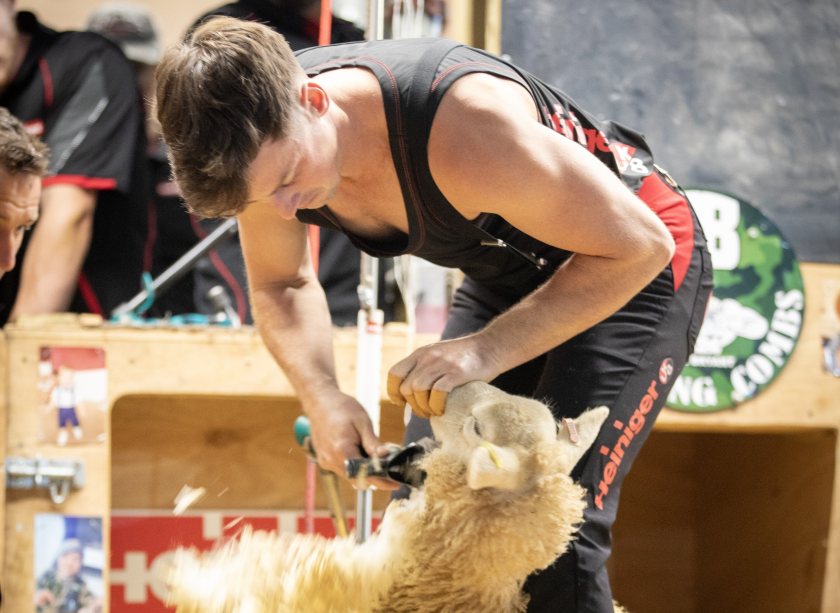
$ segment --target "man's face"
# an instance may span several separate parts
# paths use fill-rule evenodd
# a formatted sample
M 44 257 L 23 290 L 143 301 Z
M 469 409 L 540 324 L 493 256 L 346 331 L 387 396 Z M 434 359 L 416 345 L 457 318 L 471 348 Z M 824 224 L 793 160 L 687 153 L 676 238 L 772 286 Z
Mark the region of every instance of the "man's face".
M 14 268 L 16 263 L 16 255 L 21 245 L 25 232 L 34 224 L 38 217 L 41 192 L 41 181 L 40 177 L 28 174 L 11 174 L 0 168 L 0 276 Z
M 261 202 L 270 204 L 283 219 L 294 219 L 297 210 L 319 208 L 329 202 L 335 194 L 340 178 L 336 155 L 335 136 L 319 118 L 308 115 L 301 117 L 292 134 L 286 139 L 267 141 L 263 144 L 250 168 L 250 181 L 249 202 Z
M 80 553 L 76 551 L 70 551 L 60 556 L 57 561 L 57 577 L 60 579 L 66 579 L 75 576 L 81 571 L 82 563 L 82 557 Z
M 17 52 L 18 40 L 15 18 L 14 0 L 0 0 L 0 92 L 4 91 L 14 77 L 14 73 L 16 69 L 15 60 Z

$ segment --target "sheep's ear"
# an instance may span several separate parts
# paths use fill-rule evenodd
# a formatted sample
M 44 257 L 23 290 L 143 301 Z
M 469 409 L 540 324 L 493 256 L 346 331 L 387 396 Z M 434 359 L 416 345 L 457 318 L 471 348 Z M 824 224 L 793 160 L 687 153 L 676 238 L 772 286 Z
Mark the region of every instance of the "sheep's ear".
M 474 449 L 470 456 L 467 469 L 467 483 L 471 489 L 493 488 L 507 490 L 515 490 L 520 487 L 522 480 L 521 462 L 515 452 L 507 448 L 497 446 L 485 441 L 479 446 Z
M 609 409 L 603 406 L 588 410 L 575 419 L 561 421 L 559 425 L 558 440 L 562 446 L 562 468 L 566 473 L 570 473 L 579 460 L 592 445 L 609 413 Z

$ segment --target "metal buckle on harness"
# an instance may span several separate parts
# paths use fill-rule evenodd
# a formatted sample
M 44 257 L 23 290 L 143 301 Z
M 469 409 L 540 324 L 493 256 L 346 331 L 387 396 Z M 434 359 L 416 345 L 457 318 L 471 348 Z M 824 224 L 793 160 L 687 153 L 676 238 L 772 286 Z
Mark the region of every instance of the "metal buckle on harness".
M 527 253 L 522 251 L 500 239 L 494 239 L 482 240 L 480 244 L 484 246 L 508 248 L 516 254 L 535 266 L 540 270 L 544 269 L 549 262 L 544 258 L 539 257 L 532 253 Z

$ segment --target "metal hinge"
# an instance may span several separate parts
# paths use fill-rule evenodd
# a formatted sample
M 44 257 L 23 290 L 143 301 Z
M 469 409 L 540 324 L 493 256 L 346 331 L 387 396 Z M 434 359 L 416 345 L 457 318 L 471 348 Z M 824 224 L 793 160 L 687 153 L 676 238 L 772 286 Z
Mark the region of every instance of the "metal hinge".
M 7 457 L 5 461 L 6 489 L 48 489 L 52 502 L 58 505 L 63 504 L 72 489 L 81 489 L 85 483 L 85 468 L 83 460 Z

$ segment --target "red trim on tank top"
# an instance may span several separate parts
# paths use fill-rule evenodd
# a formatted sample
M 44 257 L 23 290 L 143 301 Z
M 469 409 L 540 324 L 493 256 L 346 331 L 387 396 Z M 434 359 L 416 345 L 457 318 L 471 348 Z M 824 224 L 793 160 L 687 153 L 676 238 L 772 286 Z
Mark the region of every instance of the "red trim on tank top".
M 675 292 L 679 289 L 685 277 L 689 266 L 694 245 L 694 222 L 688 202 L 685 197 L 672 189 L 658 174 L 654 173 L 644 179 L 637 194 L 666 225 L 673 237 L 676 244 L 676 249 L 671 262 L 673 274 Z

